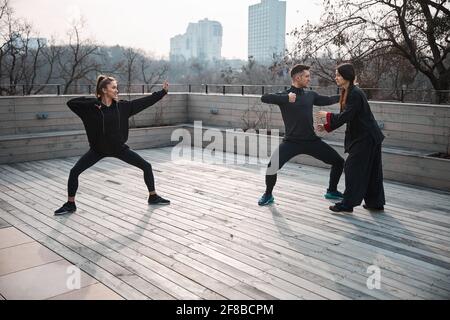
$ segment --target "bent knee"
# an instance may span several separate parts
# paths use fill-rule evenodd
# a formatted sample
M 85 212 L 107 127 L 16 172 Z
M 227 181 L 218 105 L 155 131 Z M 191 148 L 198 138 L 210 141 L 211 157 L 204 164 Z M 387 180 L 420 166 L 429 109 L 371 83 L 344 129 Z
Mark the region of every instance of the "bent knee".
M 142 170 L 145 171 L 152 171 L 152 165 L 150 163 L 146 162 L 143 164 Z
M 345 160 L 339 155 L 338 156 L 334 158 L 331 164 L 331 165 L 340 167 L 344 167 Z
M 79 170 L 74 167 L 74 169 L 73 167 L 70 171 L 70 176 L 75 177 L 79 176 L 81 173 Z

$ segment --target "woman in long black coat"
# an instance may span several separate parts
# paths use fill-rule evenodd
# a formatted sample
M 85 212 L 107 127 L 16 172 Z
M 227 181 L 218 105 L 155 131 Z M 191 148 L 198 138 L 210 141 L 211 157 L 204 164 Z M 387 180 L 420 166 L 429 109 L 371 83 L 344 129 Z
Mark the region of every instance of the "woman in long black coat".
M 343 200 L 330 207 L 333 212 L 352 212 L 354 207 L 360 205 L 364 198 L 365 203 L 364 208 L 371 210 L 384 210 L 385 199 L 383 181 L 381 146 L 384 137 L 372 113 L 364 92 L 354 84 L 355 76 L 355 70 L 351 64 L 347 63 L 337 67 L 335 80 L 338 86 L 342 89 L 340 98 L 341 112 L 337 114 L 324 111 L 319 112 L 320 117 L 326 118 L 326 124 L 318 126 L 318 130 L 330 132 L 346 124 L 344 151 L 349 154 L 346 160 L 344 169 L 346 187 Z

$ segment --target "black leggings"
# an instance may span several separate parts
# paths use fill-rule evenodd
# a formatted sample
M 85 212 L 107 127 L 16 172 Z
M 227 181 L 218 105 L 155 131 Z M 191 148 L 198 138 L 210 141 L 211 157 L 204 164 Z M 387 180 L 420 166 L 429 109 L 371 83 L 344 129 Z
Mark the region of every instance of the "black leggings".
M 68 183 L 68 197 L 74 197 L 78 188 L 78 178 L 80 174 L 86 170 L 105 157 L 114 157 L 119 159 L 129 164 L 139 168 L 144 171 L 144 179 L 147 186 L 149 192 L 155 191 L 154 183 L 154 179 L 151 164 L 145 160 L 135 152 L 127 148 L 113 155 L 105 155 L 97 152 L 91 149 L 80 158 L 75 165 L 70 171 Z
M 285 163 L 295 156 L 302 154 L 310 155 L 311 156 L 326 163 L 331 165 L 330 178 L 328 191 L 337 191 L 337 186 L 343 171 L 344 165 L 344 159 L 330 146 L 321 140 L 316 140 L 314 141 L 305 141 L 297 143 L 286 141 L 282 142 L 272 155 L 270 162 L 269 162 L 266 174 L 266 193 L 272 193 L 274 187 L 277 179 L 277 171 L 283 167 Z

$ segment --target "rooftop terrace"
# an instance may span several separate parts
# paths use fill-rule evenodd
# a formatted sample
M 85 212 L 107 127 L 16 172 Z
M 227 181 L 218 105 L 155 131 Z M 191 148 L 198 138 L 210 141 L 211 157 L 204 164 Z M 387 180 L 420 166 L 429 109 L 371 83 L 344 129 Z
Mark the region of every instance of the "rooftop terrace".
M 26 255 L 26 259 L 16 259 L 24 253 L 9 250 L 21 247 L 20 242 L 0 250 L 0 293 L 5 299 L 90 298 L 157 299 L 450 299 L 450 193 L 386 181 L 385 186 L 387 201 L 384 213 L 374 213 L 357 206 L 353 214 L 332 214 L 328 209 L 330 202 L 322 197 L 330 171 L 289 162 L 280 172 L 275 192 L 275 205 L 260 208 L 256 203 L 264 188 L 264 179 L 259 166 L 250 164 L 230 165 L 213 164 L 198 160 L 172 160 L 170 147 L 139 150 L 138 153 L 153 164 L 158 192 L 172 201 L 170 206 L 154 208 L 146 204 L 147 192 L 139 169 L 128 166 L 115 159 L 106 158 L 81 175 L 79 192 L 77 196 L 78 211 L 70 216 L 53 217 L 53 210 L 65 201 L 67 176 L 77 157 L 4 164 L 0 165 L 0 228 L 0 237 L 13 227 L 66 261 L 61 272 L 72 263 L 83 271 L 80 290 L 70 290 L 59 282 L 51 282 L 45 277 L 57 259 L 44 250 L 36 250 Z M 380 289 L 371 287 L 373 276 L 379 271 Z M 97 288 L 96 295 L 85 288 Z M 193 149 L 198 156 L 202 149 Z

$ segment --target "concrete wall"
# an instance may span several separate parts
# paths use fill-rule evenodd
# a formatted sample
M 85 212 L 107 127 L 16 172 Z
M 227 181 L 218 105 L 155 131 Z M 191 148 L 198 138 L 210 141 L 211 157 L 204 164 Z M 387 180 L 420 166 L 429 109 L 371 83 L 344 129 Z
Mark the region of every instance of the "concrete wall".
M 450 106 L 407 104 L 388 102 L 371 102 L 371 106 L 377 120 L 384 125 L 383 133 L 387 136 L 383 147 L 384 175 L 388 179 L 450 191 L 450 160 L 433 158 L 426 155 L 435 152 L 450 153 Z M 6 163 L 82 155 L 88 147 L 83 126 L 79 118 L 67 108 L 66 103 L 73 96 L 35 96 L 31 97 L 0 97 L 0 163 Z M 158 111 L 163 110 L 162 123 L 170 125 L 203 121 L 203 126 L 216 126 L 230 128 L 245 128 L 245 121 L 255 121 L 258 116 L 264 115 L 262 123 L 258 126 L 284 131 L 284 127 L 278 107 L 261 104 L 259 96 L 219 95 L 172 93 L 152 107 L 130 119 L 130 126 L 143 128 L 130 130 L 129 146 L 137 149 L 173 145 L 170 139 L 171 133 L 180 126 L 148 127 L 155 124 Z M 343 155 L 342 146 L 344 127 L 331 134 L 325 134 L 324 139 L 328 141 Z M 301 156 L 292 160 L 300 163 L 322 167 L 327 166 L 308 156 Z M 48 113 L 48 119 L 37 120 L 37 113 Z M 323 109 L 336 112 L 339 106 L 335 105 Z M 137 98 L 138 95 L 123 98 Z
M 383 147 L 382 151 L 383 171 L 385 179 L 448 191 L 450 191 L 450 160 L 429 157 L 420 152 L 413 150 L 409 151 L 388 147 Z M 278 146 L 282 139 L 281 137 L 269 137 L 264 135 L 246 132 L 239 133 L 235 132 L 233 136 L 227 136 L 225 129 L 210 127 L 203 127 L 194 133 L 194 126 L 190 125 L 184 127 L 190 132 L 191 140 L 183 138 L 183 142 L 189 143 L 193 146 L 207 148 L 210 150 L 214 149 L 220 151 L 234 152 L 238 154 L 255 156 L 259 154 L 259 149 L 254 149 L 253 153 L 249 151 L 250 145 L 254 146 L 263 146 L 268 144 L 267 151 L 268 156 L 272 154 L 270 139 L 274 139 L 274 147 Z M 330 166 L 308 155 L 301 155 L 293 158 L 291 162 L 325 168 L 330 168 Z M 344 154 L 343 142 L 324 140 L 328 143 L 342 156 L 346 158 L 348 154 Z M 234 143 L 234 150 L 227 149 L 227 137 L 239 142 L 238 136 L 243 137 L 240 143 Z M 204 133 L 209 130 L 209 136 L 218 137 L 223 137 L 224 139 L 201 138 L 200 131 Z
M 408 149 L 421 150 L 425 152 L 439 152 L 450 153 L 450 105 L 424 105 L 390 102 L 377 102 L 371 101 L 370 105 L 377 121 L 384 126 L 382 130 L 386 137 L 384 146 L 388 146 Z M 284 132 L 284 127 L 278 106 L 262 104 L 259 96 L 241 96 L 237 95 L 229 96 L 197 94 L 189 94 L 188 99 L 188 122 L 201 121 L 206 125 L 222 126 L 232 128 L 245 128 L 245 123 L 243 119 L 250 115 L 251 120 L 255 120 L 266 110 L 269 128 L 276 128 Z M 336 141 L 343 141 L 345 126 L 332 133 L 323 135 L 326 139 Z M 324 110 L 338 112 L 338 104 L 327 107 L 315 107 L 317 111 Z M 210 109 L 216 109 L 218 113 L 212 114 Z
M 81 155 L 88 151 L 89 147 L 86 135 L 84 130 L 48 133 L 38 133 L 31 135 L 11 135 L 7 137 L 0 137 L 0 164 L 49 159 Z M 179 126 L 166 126 L 162 127 L 158 127 L 131 129 L 129 133 L 129 139 L 127 143 L 132 149 L 142 149 L 174 145 L 170 139 L 172 132 Z
M 81 121 L 67 106 L 66 102 L 75 96 L 30 96 L 28 97 L 0 97 L 0 136 L 7 135 L 63 131 L 72 130 L 85 130 Z M 182 123 L 187 122 L 187 102 L 186 95 L 180 94 L 170 94 L 153 106 L 135 116 L 130 119 L 130 127 L 147 127 L 155 124 L 164 125 Z M 143 95 L 133 95 L 131 96 L 121 96 L 120 98 L 126 100 L 136 99 Z M 44 113 L 48 114 L 48 119 L 37 119 L 38 113 Z
M 278 106 L 262 104 L 259 96 L 187 94 L 170 94 L 158 103 L 134 117 L 130 118 L 130 127 L 145 127 L 156 125 L 158 114 L 162 111 L 161 125 L 170 125 L 201 120 L 206 125 L 222 126 L 232 128 L 246 128 L 243 118 L 254 122 L 266 110 L 266 120 L 259 126 L 279 129 L 283 133 L 284 127 Z M 440 105 L 418 105 L 389 102 L 371 102 L 372 109 L 377 120 L 385 126 L 382 130 L 386 137 L 384 146 L 418 150 L 426 152 L 441 152 L 450 153 L 450 106 Z M 84 130 L 83 126 L 79 118 L 67 108 L 66 103 L 73 96 L 33 96 L 31 97 L 0 97 L 0 136 L 7 135 L 75 130 Z M 345 126 L 332 133 L 323 135 L 327 140 L 338 141 L 343 141 Z M 330 107 L 316 108 L 336 112 L 339 106 L 335 105 Z M 47 113 L 49 118 L 40 120 L 36 118 L 38 113 Z M 124 99 L 141 97 L 138 95 L 129 97 L 120 97 Z M 217 114 L 210 113 L 216 109 Z

